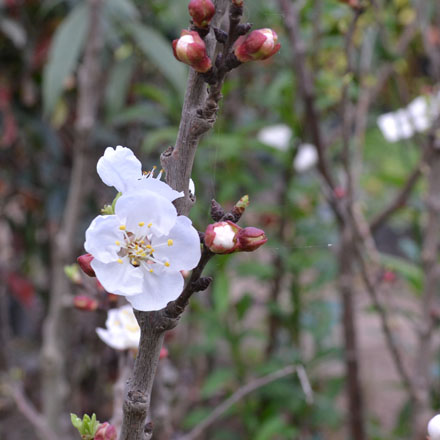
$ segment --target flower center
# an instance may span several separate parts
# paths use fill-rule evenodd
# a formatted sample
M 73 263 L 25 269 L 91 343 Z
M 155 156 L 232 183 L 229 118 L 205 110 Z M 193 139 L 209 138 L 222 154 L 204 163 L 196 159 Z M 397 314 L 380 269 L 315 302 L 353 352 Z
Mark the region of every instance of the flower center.
M 124 242 L 116 241 L 115 244 L 121 247 L 117 253 L 120 258 L 116 261 L 122 265 L 124 262 L 123 258 L 128 256 L 129 263 L 135 267 L 142 267 L 150 273 L 154 273 L 154 265 L 158 264 L 169 268 L 170 264 L 168 261 L 161 261 L 154 256 L 155 249 L 151 246 L 151 235 L 149 239 L 148 233 L 138 235 L 126 230 L 126 225 L 122 225 L 118 228 L 124 232 Z M 139 222 L 138 225 L 141 229 L 145 227 L 146 231 L 150 230 L 152 223 Z M 166 243 L 157 245 L 156 247 L 169 246 L 173 245 L 173 239 L 168 239 Z

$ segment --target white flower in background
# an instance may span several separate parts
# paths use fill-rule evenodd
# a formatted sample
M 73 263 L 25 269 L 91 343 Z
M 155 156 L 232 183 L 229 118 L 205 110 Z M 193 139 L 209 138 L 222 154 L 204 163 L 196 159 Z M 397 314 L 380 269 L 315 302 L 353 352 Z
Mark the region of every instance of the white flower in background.
M 379 116 L 377 123 L 385 139 L 390 142 L 396 142 L 402 139 L 407 139 L 411 137 L 417 132 L 422 132 L 427 130 L 431 127 L 433 123 L 440 115 L 440 93 L 435 95 L 425 96 L 420 96 L 416 98 L 405 108 Z
M 116 309 L 109 309 L 106 322 L 106 329 L 101 328 L 97 328 L 96 331 L 101 340 L 111 347 L 118 350 L 131 349 L 137 349 L 139 345 L 140 335 L 140 329 L 131 306 L 127 305 Z
M 137 179 L 141 184 L 135 184 L 125 178 L 134 170 L 135 156 L 121 147 L 118 151 L 124 153 L 116 159 L 111 151 L 109 161 L 108 148 L 99 165 L 101 178 L 105 173 L 105 183 L 113 185 L 124 192 L 116 201 L 114 214 L 97 216 L 86 231 L 85 250 L 93 256 L 91 264 L 98 280 L 108 292 L 125 296 L 134 308 L 143 311 L 159 310 L 178 297 L 183 288 L 184 281 L 180 271 L 193 269 L 197 264 L 201 255 L 199 235 L 192 225 L 191 220 L 184 216 L 178 216 L 175 208 L 171 201 L 176 198 L 173 190 L 165 183 L 153 178 Z
M 318 160 L 318 155 L 316 149 L 314 145 L 305 143 L 299 146 L 299 150 L 294 160 L 293 166 L 297 172 L 304 172 L 315 166 Z
M 131 149 L 117 145 L 116 149 L 110 147 L 106 148 L 104 154 L 99 160 L 97 166 L 97 171 L 101 179 L 106 185 L 115 187 L 117 191 L 123 193 L 135 189 L 146 189 L 154 192 L 172 201 L 183 196 L 183 193 L 175 191 L 168 185 L 160 180 L 162 173 L 161 171 L 156 179 L 153 172 L 143 173 L 141 163 L 134 154 Z
M 281 151 L 287 151 L 292 135 L 292 131 L 290 127 L 284 124 L 278 124 L 266 127 L 260 130 L 256 138 L 261 142 L 265 144 Z
M 428 433 L 429 437 L 430 440 L 440 440 L 440 415 L 435 415 L 429 422 L 427 428 Z

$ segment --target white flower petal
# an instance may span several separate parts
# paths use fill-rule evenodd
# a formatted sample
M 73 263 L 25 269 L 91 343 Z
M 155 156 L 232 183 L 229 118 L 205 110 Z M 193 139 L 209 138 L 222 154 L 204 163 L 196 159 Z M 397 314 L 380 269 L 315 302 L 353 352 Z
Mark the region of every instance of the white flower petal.
M 99 160 L 97 164 L 97 172 L 104 183 L 109 186 L 114 186 L 117 191 L 124 193 L 134 186 L 138 180 L 142 178 L 142 166 L 140 161 L 135 156 L 131 149 L 117 145 L 116 150 L 111 147 L 106 148 L 104 154 Z
M 178 216 L 175 224 L 167 236 L 158 238 L 153 237 L 152 241 L 152 245 L 155 250 L 154 256 L 161 261 L 168 261 L 171 265 L 164 270 L 169 271 L 189 270 L 194 268 L 199 262 L 201 255 L 200 238 L 190 219 L 184 216 Z
M 281 151 L 286 151 L 289 145 L 292 134 L 292 131 L 290 127 L 284 124 L 277 124 L 270 126 L 266 127 L 259 131 L 257 137 L 259 141 L 265 144 Z
M 169 302 L 175 300 L 179 296 L 183 289 L 184 282 L 183 277 L 179 272 L 164 272 L 159 277 L 156 273 L 146 274 L 145 279 L 144 292 L 138 295 L 128 296 L 127 299 L 135 309 L 142 311 L 150 311 L 163 309 Z
M 86 232 L 86 239 L 84 247 L 87 252 L 93 255 L 94 258 L 99 260 L 104 263 L 109 263 L 118 259 L 117 253 L 121 247 L 115 243 L 122 242 L 124 237 L 123 232 L 119 228 L 120 222 L 115 215 L 108 215 L 104 216 L 100 215 L 93 220 Z
M 294 160 L 294 167 L 296 171 L 301 172 L 305 172 L 311 168 L 317 163 L 318 159 L 318 155 L 315 146 L 311 144 L 302 144 L 299 146 L 299 150 Z
M 428 435 L 429 433 L 430 440 L 440 440 L 440 415 L 435 415 L 429 422 L 427 427 Z
M 126 230 L 135 234 L 140 234 L 149 232 L 160 235 L 169 233 L 177 218 L 177 213 L 173 204 L 167 199 L 150 191 L 133 191 L 121 196 L 116 202 L 115 211 L 116 215 L 122 223 L 126 226 Z
M 102 328 L 97 328 L 96 331 L 101 340 L 112 348 L 119 350 L 122 350 L 127 348 L 124 335 L 121 333 L 117 333 L 106 330 Z
M 149 176 L 143 176 L 141 179 L 137 180 L 133 183 L 132 189 L 141 190 L 146 190 L 151 191 L 167 199 L 171 202 L 178 198 L 182 197 L 185 193 L 173 190 L 169 185 L 157 178 Z
M 96 259 L 92 260 L 91 265 L 95 272 L 97 278 L 104 288 L 110 293 L 126 296 L 129 295 L 134 295 L 142 292 L 144 273 L 140 267 L 134 267 L 129 261 L 128 257 L 123 257 L 122 259 L 123 263 L 116 262 L 104 263 Z
M 190 178 L 189 183 L 189 191 L 194 197 L 195 195 L 195 184 L 192 178 Z

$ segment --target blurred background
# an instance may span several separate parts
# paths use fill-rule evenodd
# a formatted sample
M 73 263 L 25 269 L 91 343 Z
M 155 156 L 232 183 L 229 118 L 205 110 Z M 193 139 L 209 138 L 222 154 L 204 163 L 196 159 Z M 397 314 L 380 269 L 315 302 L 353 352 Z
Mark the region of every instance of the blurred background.
M 178 327 L 166 335 L 167 355 L 160 362 L 152 403 L 156 439 L 175 439 L 194 428 L 231 394 L 259 377 L 291 365 L 300 365 L 302 374 L 292 374 L 262 386 L 237 401 L 196 438 L 214 440 L 423 439 L 426 435 L 422 428 L 440 406 L 438 246 L 440 227 L 440 136 L 436 127 L 440 114 L 440 4 L 435 0 L 256 0 L 245 2 L 244 17 L 256 28 L 270 27 L 277 32 L 282 49 L 266 62 L 249 62 L 228 74 L 216 126 L 200 143 L 193 172 L 197 202 L 190 214 L 194 224 L 202 232 L 210 222 L 209 209 L 212 197 L 228 209 L 246 193 L 251 202 L 240 224 L 263 228 L 270 241 L 256 253 L 216 256 L 205 271 L 215 279 L 209 290 L 194 296 Z M 160 154 L 176 140 L 188 69 L 173 57 L 171 43 L 189 23 L 186 0 L 104 0 L 97 6 L 93 0 L 1 0 L 0 5 L 0 369 L 0 438 L 15 440 L 45 438 L 45 426 L 63 433 L 62 438 L 80 438 L 68 429 L 69 413 L 96 413 L 100 421 L 117 418 L 121 403 L 121 381 L 133 362 L 133 351 L 115 351 L 98 338 L 95 328 L 104 327 L 108 309 L 120 303 L 75 267 L 76 256 L 83 254 L 84 231 L 103 206 L 113 200 L 114 190 L 103 185 L 96 172 L 96 162 L 107 146 L 123 145 L 132 148 L 147 170 L 160 165 Z M 88 49 L 100 81 L 87 88 L 88 69 L 80 80 Z M 91 311 L 74 308 L 77 294 L 96 300 Z

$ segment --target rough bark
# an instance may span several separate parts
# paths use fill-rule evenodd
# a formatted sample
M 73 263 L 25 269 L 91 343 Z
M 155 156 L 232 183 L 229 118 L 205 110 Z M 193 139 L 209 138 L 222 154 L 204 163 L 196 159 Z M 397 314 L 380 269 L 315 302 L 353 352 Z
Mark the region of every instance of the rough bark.
M 199 279 L 205 263 L 194 270 L 192 276 L 179 300 L 169 304 L 166 309 L 156 312 L 135 312 L 141 329 L 141 337 L 138 354 L 133 373 L 129 383 L 123 410 L 123 423 L 119 440 L 149 440 L 153 434 L 153 426 L 149 419 L 151 393 L 163 339 L 164 333 L 177 325 L 179 317 L 187 303 L 190 295 L 196 290 L 202 290 L 209 284 L 209 280 L 196 287 L 192 284 L 196 275 Z M 208 92 L 205 77 L 190 69 L 179 130 L 175 146 L 170 148 L 162 154 L 161 161 L 167 175 L 167 182 L 170 186 L 179 191 L 184 191 L 184 197 L 177 199 L 175 203 L 178 214 L 187 215 L 194 203 L 189 193 L 188 187 L 195 155 L 200 138 L 213 126 L 215 121 L 218 101 L 221 97 L 220 91 L 224 76 Z M 216 0 L 216 14 L 210 26 L 214 27 L 219 26 L 229 4 L 228 0 Z M 215 47 L 215 38 L 212 31 L 205 39 L 208 55 L 213 58 Z

